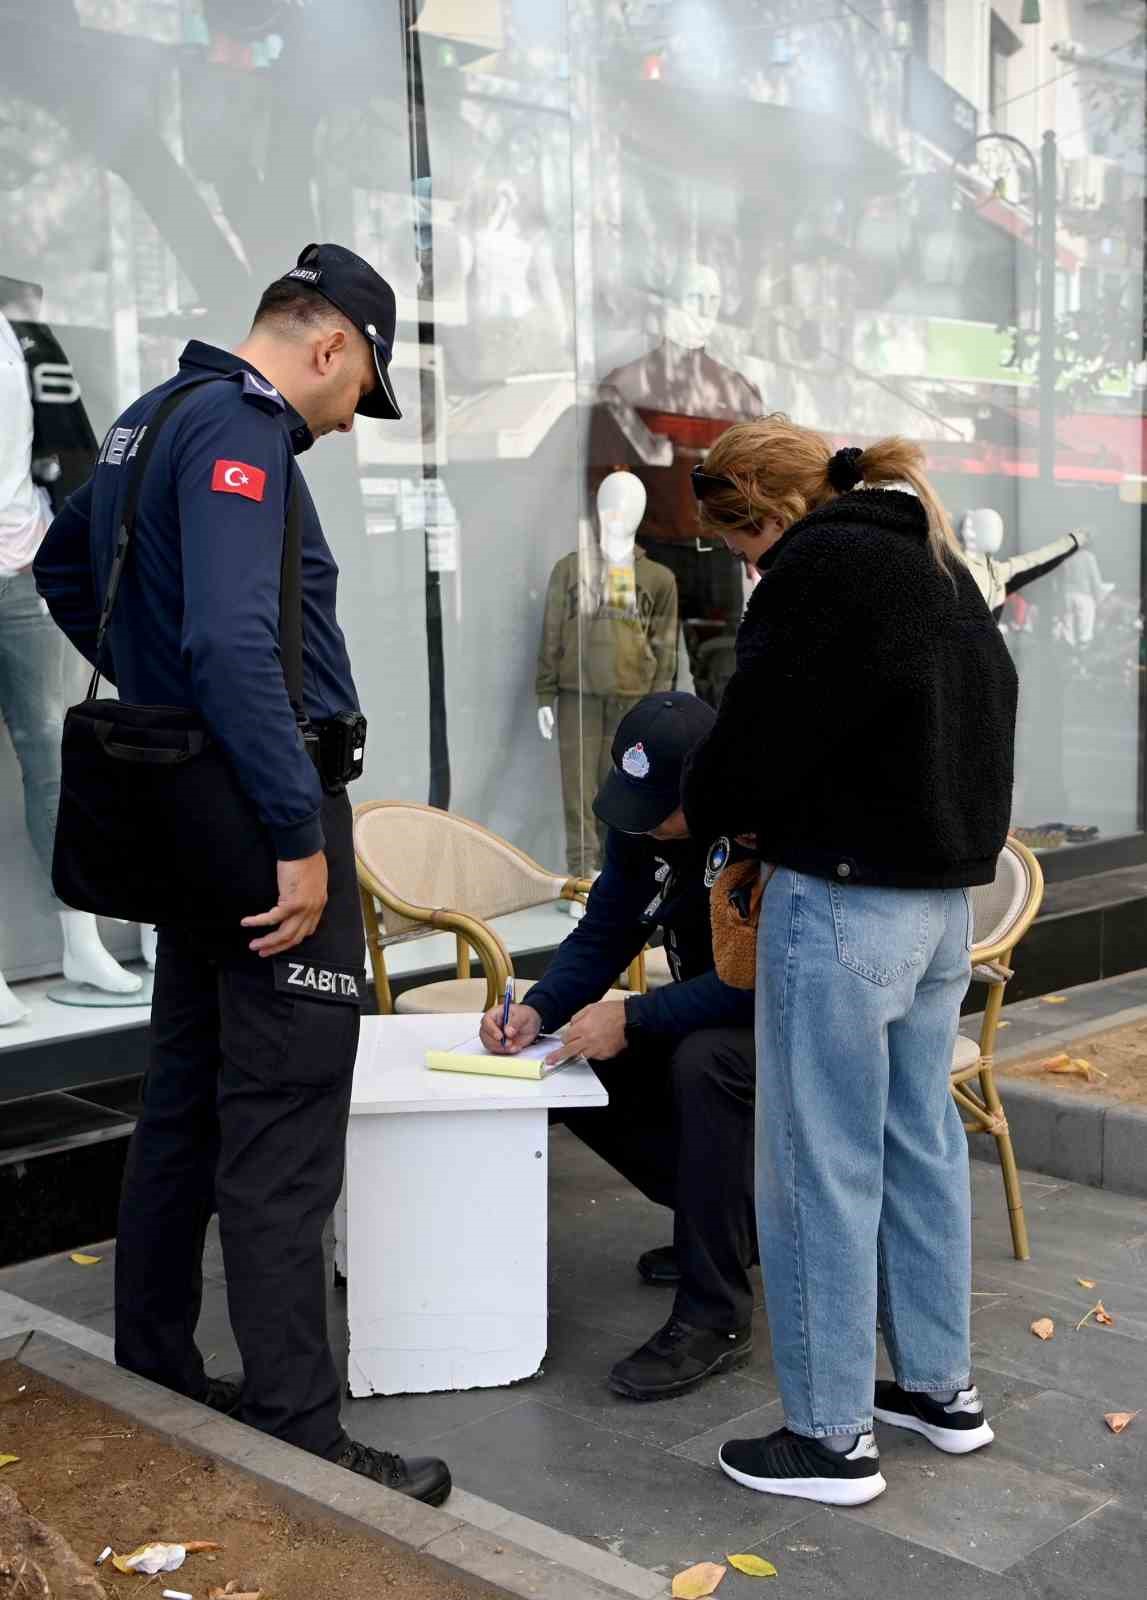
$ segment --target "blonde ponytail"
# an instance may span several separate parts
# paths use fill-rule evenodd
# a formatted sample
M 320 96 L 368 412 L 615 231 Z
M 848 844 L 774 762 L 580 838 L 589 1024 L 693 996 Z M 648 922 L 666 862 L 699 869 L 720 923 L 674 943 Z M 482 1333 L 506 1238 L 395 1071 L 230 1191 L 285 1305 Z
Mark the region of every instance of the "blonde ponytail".
M 837 497 L 845 485 L 875 487 L 906 485 L 918 495 L 927 517 L 929 548 L 938 568 L 950 574 L 952 559 L 961 555 L 952 524 L 924 471 L 924 451 L 901 436 L 883 439 L 861 451 L 834 452 L 828 440 L 814 430 L 796 424 L 780 412 L 753 422 L 734 424 L 718 438 L 704 461 L 705 475 L 728 480 L 729 490 L 708 492 L 700 506 L 700 525 L 719 535 L 722 528 L 761 526 L 767 518 L 777 517 L 786 528 Z

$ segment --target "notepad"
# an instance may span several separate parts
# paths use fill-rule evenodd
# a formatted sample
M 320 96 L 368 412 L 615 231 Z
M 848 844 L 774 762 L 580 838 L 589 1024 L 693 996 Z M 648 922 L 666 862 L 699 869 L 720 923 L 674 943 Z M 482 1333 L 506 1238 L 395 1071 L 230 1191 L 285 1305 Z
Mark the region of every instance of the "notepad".
M 580 1056 L 554 1066 L 547 1066 L 544 1059 L 562 1046 L 562 1040 L 556 1036 L 541 1036 L 514 1056 L 500 1056 L 487 1052 L 478 1034 L 447 1050 L 427 1050 L 425 1060 L 429 1069 L 540 1081 L 564 1066 L 572 1065 L 583 1060 Z

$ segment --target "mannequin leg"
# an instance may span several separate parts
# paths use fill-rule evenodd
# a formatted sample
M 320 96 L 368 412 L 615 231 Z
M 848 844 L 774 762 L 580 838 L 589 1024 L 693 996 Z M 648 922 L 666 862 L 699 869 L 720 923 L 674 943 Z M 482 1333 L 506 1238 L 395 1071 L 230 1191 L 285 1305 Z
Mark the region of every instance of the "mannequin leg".
M 567 868 L 572 877 L 592 877 L 600 867 L 597 823 L 591 806 L 596 790 L 596 765 L 605 702 L 598 696 L 561 691 L 557 701 L 557 720 L 567 847 Z
M 158 932 L 154 926 L 140 925 L 141 952 L 143 959 L 149 970 L 154 972 L 156 965 Z
M 16 1023 L 25 1020 L 28 1015 L 26 1008 L 18 1001 L 9 988 L 2 973 L 0 973 L 0 1027 Z
M 64 945 L 63 968 L 64 977 L 71 982 L 86 984 L 112 993 L 129 994 L 137 993 L 142 987 L 142 979 L 122 967 L 101 943 L 95 916 L 89 913 L 65 909 L 59 913 Z

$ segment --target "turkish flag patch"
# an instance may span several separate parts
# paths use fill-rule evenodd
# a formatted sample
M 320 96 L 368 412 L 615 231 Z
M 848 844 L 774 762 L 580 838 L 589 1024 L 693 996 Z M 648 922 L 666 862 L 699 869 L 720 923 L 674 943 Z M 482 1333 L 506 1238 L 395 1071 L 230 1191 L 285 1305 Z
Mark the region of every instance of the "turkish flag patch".
M 257 502 L 262 502 L 266 481 L 266 472 L 243 462 L 219 459 L 214 464 L 210 488 L 214 491 L 237 494 Z

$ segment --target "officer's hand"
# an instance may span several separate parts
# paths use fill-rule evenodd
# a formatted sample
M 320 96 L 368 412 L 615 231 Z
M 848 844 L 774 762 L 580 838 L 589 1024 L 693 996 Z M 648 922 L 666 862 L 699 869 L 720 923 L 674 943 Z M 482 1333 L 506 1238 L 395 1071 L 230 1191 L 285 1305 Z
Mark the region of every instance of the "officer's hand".
M 489 1052 L 498 1055 L 511 1055 L 516 1054 L 533 1042 L 541 1031 L 541 1015 L 531 1006 L 516 1004 L 511 1006 L 510 1017 L 506 1032 L 506 1043 L 503 1044 L 501 1025 L 503 1008 L 500 1004 L 483 1015 L 480 1031 L 481 1042 Z
M 271 911 L 242 919 L 242 925 L 249 928 L 273 927 L 274 931 L 252 941 L 249 948 L 262 957 L 280 955 L 293 948 L 315 931 L 320 921 L 327 902 L 328 872 L 325 853 L 321 851 L 308 858 L 277 862 L 278 903 Z
M 611 1059 L 622 1052 L 626 1045 L 625 1030 L 626 1022 L 624 1001 L 602 1001 L 585 1008 L 576 1014 L 570 1023 L 564 1046 L 545 1059 L 548 1065 L 554 1065 L 580 1055 L 590 1060 L 603 1061 Z

